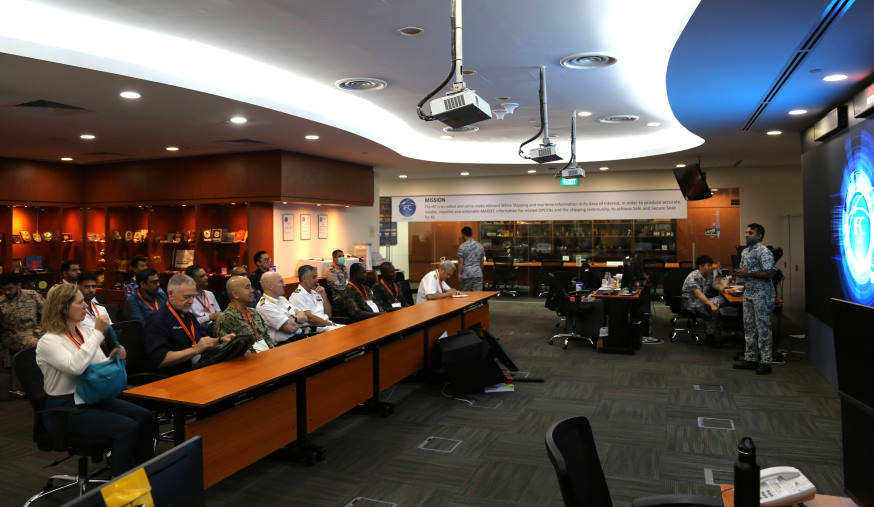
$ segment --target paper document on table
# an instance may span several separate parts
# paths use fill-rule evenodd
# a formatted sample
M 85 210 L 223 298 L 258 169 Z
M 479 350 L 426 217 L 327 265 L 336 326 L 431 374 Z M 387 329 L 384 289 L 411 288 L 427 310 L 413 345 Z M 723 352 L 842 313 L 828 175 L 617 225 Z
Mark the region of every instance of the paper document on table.
M 515 388 L 514 384 L 508 383 L 499 383 L 494 385 L 485 387 L 484 392 L 486 393 L 509 392 L 514 392 L 514 388 Z
M 453 294 L 452 297 L 455 298 L 464 298 L 470 296 L 467 294 L 462 294 L 458 293 L 460 294 Z

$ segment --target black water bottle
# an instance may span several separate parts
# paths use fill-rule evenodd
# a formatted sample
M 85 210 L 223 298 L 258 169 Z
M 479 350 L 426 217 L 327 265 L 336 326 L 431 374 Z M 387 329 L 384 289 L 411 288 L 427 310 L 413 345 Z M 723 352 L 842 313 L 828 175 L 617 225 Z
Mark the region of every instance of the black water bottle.
M 738 458 L 734 466 L 734 505 L 737 507 L 756 507 L 760 505 L 760 468 L 756 462 L 756 450 L 753 441 L 750 437 L 743 437 L 738 445 Z

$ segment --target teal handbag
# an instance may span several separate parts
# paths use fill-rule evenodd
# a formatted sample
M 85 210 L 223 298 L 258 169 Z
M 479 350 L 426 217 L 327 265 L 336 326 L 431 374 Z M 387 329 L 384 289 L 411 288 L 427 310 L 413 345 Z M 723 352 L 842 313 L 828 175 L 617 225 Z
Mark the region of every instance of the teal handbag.
M 124 391 L 127 380 L 125 361 L 116 354 L 112 359 L 102 362 L 89 365 L 79 377 L 76 388 L 76 393 L 85 403 L 90 405 L 99 403 L 108 399 L 116 397 Z M 114 342 L 115 347 L 120 347 L 116 333 L 112 327 L 108 327 L 105 333 L 106 338 Z

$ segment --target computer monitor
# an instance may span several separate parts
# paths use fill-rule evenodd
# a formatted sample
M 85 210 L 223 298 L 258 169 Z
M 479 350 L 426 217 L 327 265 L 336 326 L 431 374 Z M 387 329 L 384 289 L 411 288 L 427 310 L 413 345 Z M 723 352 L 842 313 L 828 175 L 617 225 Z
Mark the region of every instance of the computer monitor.
M 150 483 L 154 506 L 204 506 L 202 446 L 201 438 L 197 436 L 161 454 L 121 476 L 114 479 L 111 484 L 133 473 L 143 467 Z M 106 507 L 100 490 L 104 487 L 93 489 L 84 495 L 65 504 L 64 507 Z

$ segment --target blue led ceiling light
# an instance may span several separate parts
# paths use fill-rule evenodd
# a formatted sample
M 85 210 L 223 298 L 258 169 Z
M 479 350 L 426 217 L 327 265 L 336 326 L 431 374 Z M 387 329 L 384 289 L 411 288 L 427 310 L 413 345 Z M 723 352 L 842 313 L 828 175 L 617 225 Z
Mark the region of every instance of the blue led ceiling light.
M 874 305 L 874 237 L 871 218 L 874 200 L 874 139 L 867 131 L 862 131 L 854 143 L 854 138 L 847 139 L 845 149 L 847 160 L 843 173 L 840 213 L 836 213 L 835 226 L 840 245 L 839 271 L 843 290 L 846 297 L 860 304 Z

